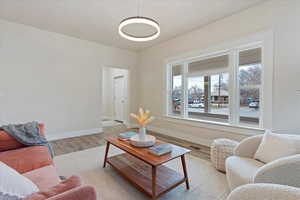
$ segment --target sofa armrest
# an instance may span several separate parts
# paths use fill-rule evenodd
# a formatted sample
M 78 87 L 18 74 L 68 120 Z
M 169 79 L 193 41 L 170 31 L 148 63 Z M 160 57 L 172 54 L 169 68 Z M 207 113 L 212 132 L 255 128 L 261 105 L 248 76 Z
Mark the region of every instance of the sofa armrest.
M 300 198 L 300 189 L 288 186 L 272 184 L 248 184 L 239 187 L 232 191 L 228 197 L 227 200 L 255 200 L 253 199 L 262 200 L 299 200 Z
M 95 189 L 91 186 L 81 186 L 65 192 L 50 198 L 47 199 L 49 200 L 97 200 L 97 195 Z
M 263 137 L 263 135 L 255 135 L 257 136 L 252 136 L 245 139 L 241 141 L 238 145 L 234 150 L 234 155 L 237 156 L 251 158 L 253 158 L 260 144 Z
M 53 165 L 53 162 L 47 146 L 33 146 L 31 147 L 27 147 L 9 151 L 1 152 L 0 153 L 0 160 L 20 173 L 25 173 L 29 171 L 49 165 Z
M 300 154 L 290 156 L 275 160 L 265 165 L 258 170 L 254 178 L 253 182 L 256 183 L 272 183 L 276 184 L 287 185 L 296 187 L 300 187 Z

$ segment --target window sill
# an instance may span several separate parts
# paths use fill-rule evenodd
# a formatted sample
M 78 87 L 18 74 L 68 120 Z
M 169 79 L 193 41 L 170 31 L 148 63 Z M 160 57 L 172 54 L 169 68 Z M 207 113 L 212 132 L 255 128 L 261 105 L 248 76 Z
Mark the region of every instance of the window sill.
M 195 127 L 197 127 L 209 129 L 224 131 L 228 132 L 235 133 L 242 135 L 251 136 L 264 133 L 265 130 L 260 128 L 244 126 L 240 125 L 234 125 L 226 123 L 210 121 L 197 119 L 185 119 L 180 117 L 174 116 L 166 115 L 163 117 L 166 121 L 179 123 Z

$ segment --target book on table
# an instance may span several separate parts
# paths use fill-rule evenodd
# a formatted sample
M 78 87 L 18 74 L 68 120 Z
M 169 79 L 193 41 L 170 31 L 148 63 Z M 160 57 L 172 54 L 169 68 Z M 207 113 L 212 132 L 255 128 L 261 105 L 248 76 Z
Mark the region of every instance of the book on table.
M 136 132 L 123 132 L 125 133 L 120 133 L 118 136 L 119 139 L 122 140 L 128 140 L 133 136 L 137 134 Z
M 172 145 L 170 144 L 158 144 L 160 145 L 155 145 L 152 147 L 150 147 L 148 151 L 152 154 L 159 156 L 169 153 L 172 151 Z

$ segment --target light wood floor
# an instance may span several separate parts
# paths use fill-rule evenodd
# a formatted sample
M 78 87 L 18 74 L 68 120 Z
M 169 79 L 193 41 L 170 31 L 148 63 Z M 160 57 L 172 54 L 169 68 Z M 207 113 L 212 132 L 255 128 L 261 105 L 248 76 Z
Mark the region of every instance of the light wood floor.
M 106 143 L 104 137 L 112 135 L 117 135 L 120 133 L 129 130 L 123 125 L 119 125 L 115 126 L 109 127 L 104 128 L 103 133 L 96 134 L 65 139 L 53 141 L 51 143 L 53 147 L 56 156 L 83 150 L 100 146 L 105 145 Z M 176 138 L 163 135 L 153 132 L 147 131 L 148 134 L 154 135 L 157 139 L 180 146 L 187 148 L 192 150 L 191 154 L 206 160 L 210 160 L 210 151 L 209 147 L 204 146 Z

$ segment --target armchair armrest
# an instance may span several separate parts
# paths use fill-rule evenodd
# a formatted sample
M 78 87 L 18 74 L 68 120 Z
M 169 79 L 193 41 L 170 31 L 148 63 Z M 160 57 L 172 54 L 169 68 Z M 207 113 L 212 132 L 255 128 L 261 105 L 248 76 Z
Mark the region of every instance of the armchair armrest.
M 272 183 L 276 184 L 287 185 L 296 187 L 300 187 L 300 154 L 290 156 L 275 160 L 265 165 L 259 169 L 254 177 L 253 183 Z
M 239 187 L 232 191 L 228 197 L 227 200 L 248 200 L 252 199 L 265 200 L 296 200 L 300 199 L 300 189 L 288 186 L 272 184 L 248 184 Z
M 249 137 L 241 141 L 238 145 L 234 150 L 234 155 L 237 156 L 251 158 L 253 158 L 256 151 L 257 151 L 258 147 L 260 144 L 263 137 L 263 135 L 259 135 L 255 136 Z
M 97 195 L 95 189 L 91 186 L 81 186 L 83 187 L 78 187 L 55 196 L 50 198 L 47 199 L 49 200 L 97 200 Z

